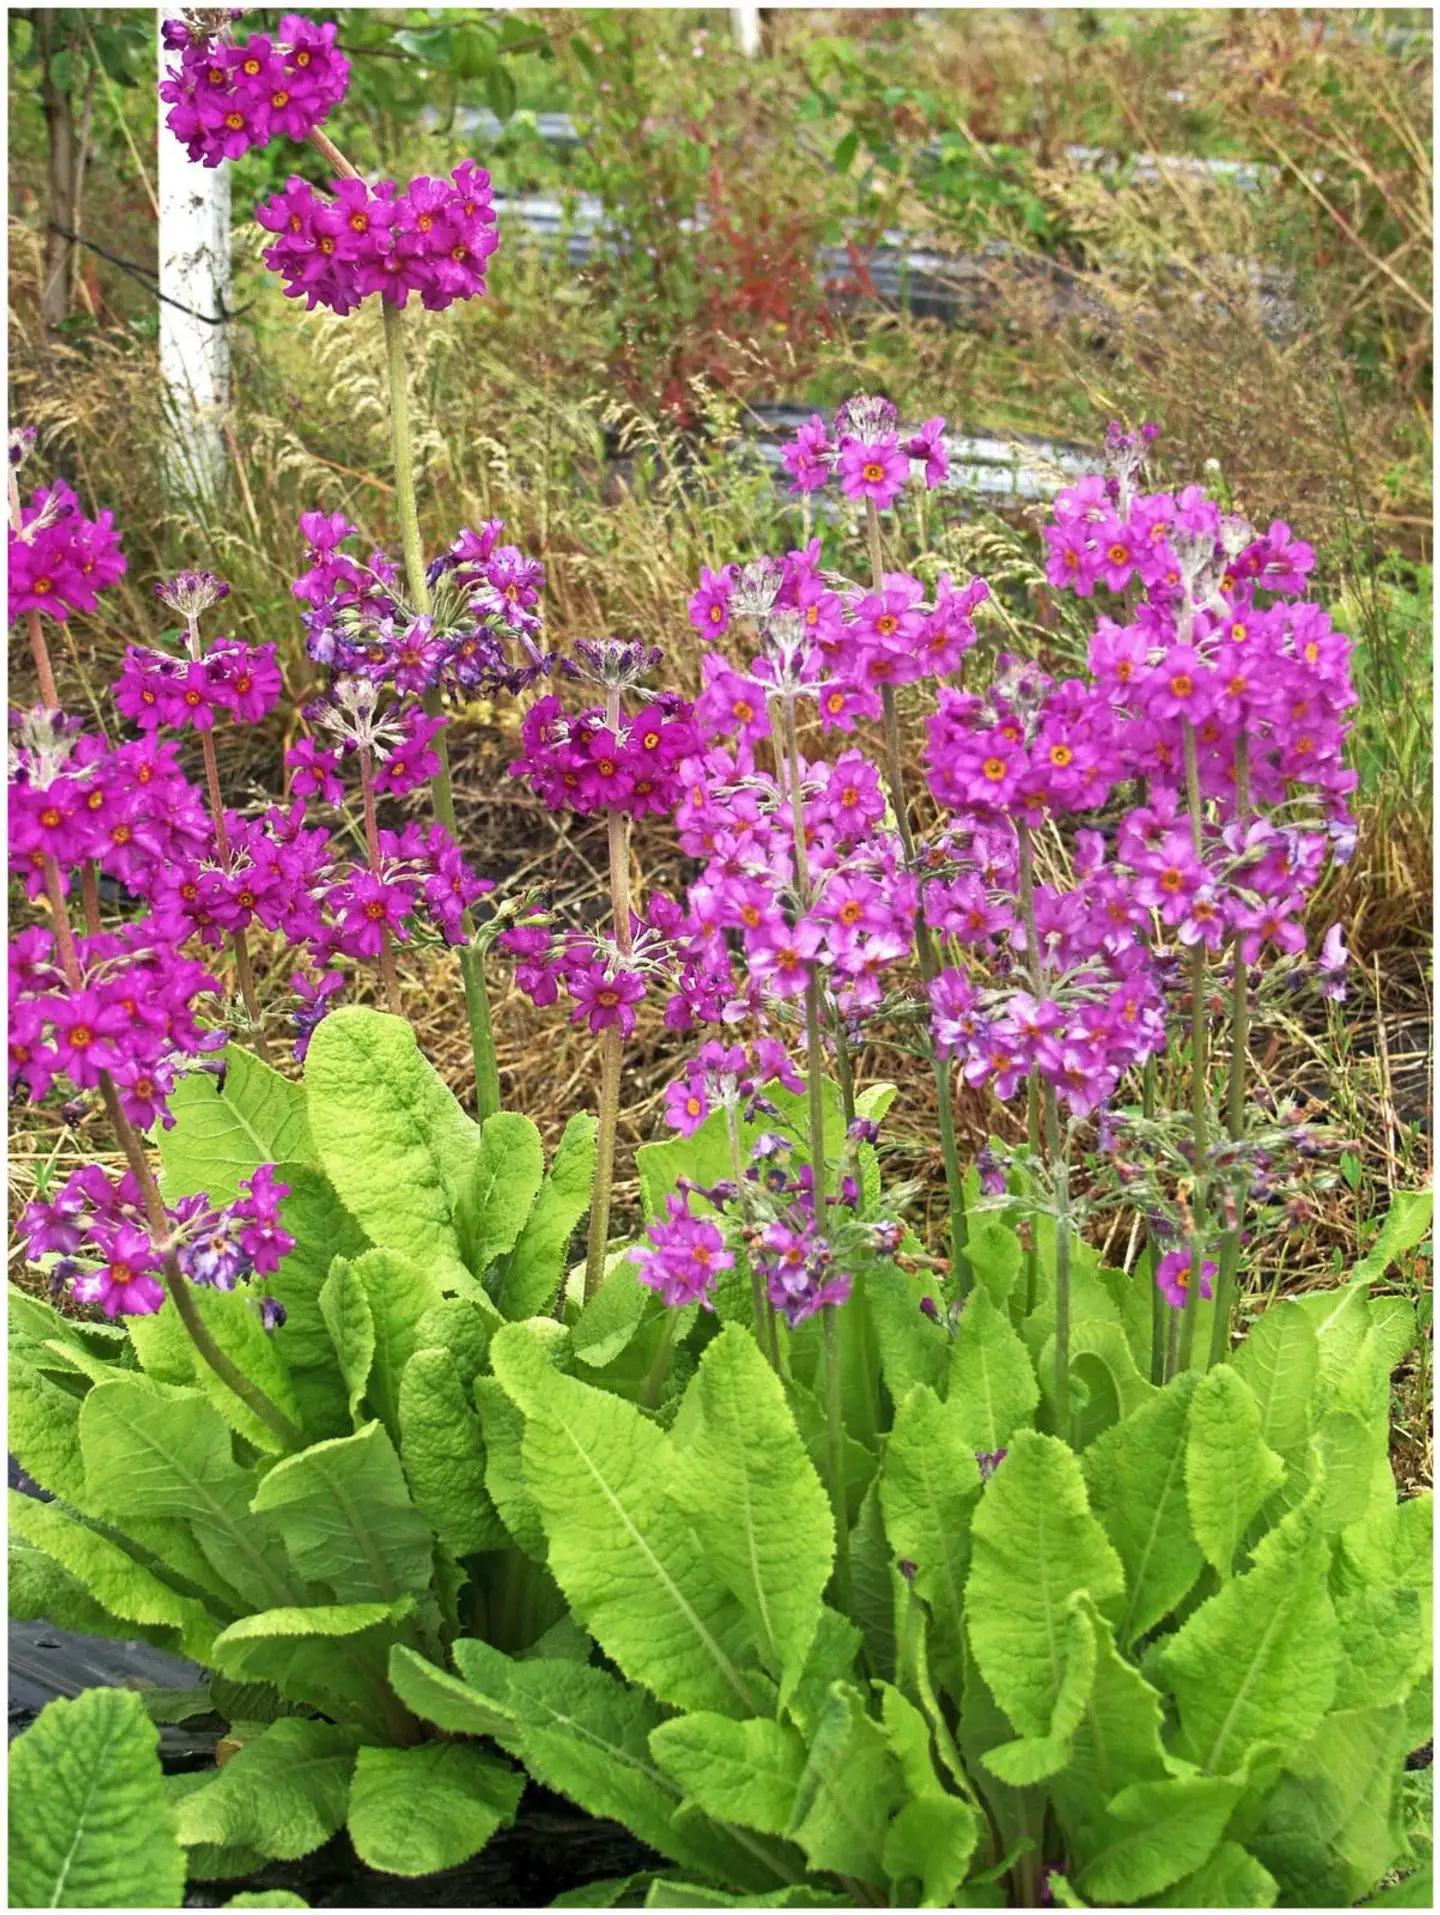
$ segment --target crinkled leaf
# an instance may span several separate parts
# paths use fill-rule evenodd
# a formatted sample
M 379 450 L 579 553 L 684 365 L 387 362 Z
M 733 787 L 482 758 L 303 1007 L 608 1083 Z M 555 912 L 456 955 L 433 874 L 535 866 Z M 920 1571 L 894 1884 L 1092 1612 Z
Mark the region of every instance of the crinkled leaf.
M 182 1798 L 178 1806 L 178 1834 L 183 1844 L 242 1845 L 279 1859 L 296 1859 L 319 1847 L 344 1823 L 358 1739 L 352 1729 L 314 1719 L 286 1717 L 268 1726 L 262 1734 L 247 1742 L 207 1784 Z
M 513 1820 L 525 1778 L 518 1772 L 470 1745 L 438 1741 L 411 1748 L 360 1748 L 350 1789 L 347 1829 L 359 1859 L 369 1867 L 404 1876 L 427 1875 L 459 1865 L 480 1850 L 496 1830 Z
M 503 1548 L 508 1539 L 485 1489 L 485 1454 L 478 1417 L 467 1398 L 459 1375 L 447 1351 L 434 1348 L 416 1350 L 402 1373 L 399 1403 L 402 1460 L 413 1498 L 443 1546 L 458 1558 L 483 1549 Z
M 563 1277 L 566 1253 L 575 1228 L 588 1209 L 594 1180 L 597 1119 L 589 1112 L 577 1112 L 570 1117 L 549 1173 L 545 1179 L 504 1268 L 498 1301 L 503 1315 L 510 1320 L 521 1320 L 546 1311 L 553 1303 Z
M 1113 1628 L 1084 1595 L 1073 1599 L 1089 1617 L 1096 1654 L 1093 1680 L 1080 1717 L 1070 1737 L 1068 1762 L 1048 1785 L 1074 1867 L 1083 1868 L 1106 1838 L 1108 1804 L 1116 1794 L 1142 1781 L 1162 1778 L 1166 1771 L 1160 1731 L 1164 1708 L 1159 1694 L 1117 1650 Z
M 696 1407 L 688 1441 L 675 1449 L 672 1480 L 674 1498 L 695 1529 L 709 1573 L 727 1586 L 743 1607 L 767 1667 L 780 1683 L 782 1703 L 797 1683 L 819 1620 L 822 1597 L 834 1560 L 834 1526 L 827 1495 L 804 1449 L 780 1383 L 750 1335 L 730 1325 L 709 1343 L 687 1394 Z
M 1092 1612 L 1086 1595 L 1072 1597 L 1064 1624 L 1063 1669 L 1049 1725 L 1042 1735 L 1025 1737 L 989 1750 L 983 1759 L 992 1772 L 1014 1787 L 1032 1786 L 1067 1766 L 1070 1756 L 1070 1739 L 1086 1712 L 1091 1696 L 1097 1668 L 1097 1644 Z
M 1429 1233 L 1433 1209 L 1433 1193 L 1429 1190 L 1396 1192 L 1376 1239 L 1367 1255 L 1354 1266 L 1351 1277 L 1355 1281 L 1373 1281 L 1384 1275 L 1389 1266 L 1407 1251 L 1420 1244 Z
M 1220 1776 L 1198 1775 L 1135 1783 L 1118 1792 L 1109 1805 L 1107 1838 L 1081 1874 L 1078 1885 L 1085 1897 L 1104 1903 L 1143 1904 L 1149 1897 L 1198 1868 L 1215 1849 L 1241 1792 L 1241 1784 Z
M 453 1734 L 503 1738 L 515 1729 L 514 1715 L 483 1697 L 460 1677 L 429 1662 L 408 1646 L 396 1643 L 389 1655 L 389 1680 L 399 1698 L 418 1716 Z
M 1023 1430 L 1012 1439 L 1008 1453 L 988 1484 L 971 1522 L 972 1562 L 966 1590 L 968 1624 L 973 1650 L 990 1690 L 1022 1737 L 1047 1736 L 1065 1673 L 1064 1645 L 1070 1597 L 1086 1590 L 1104 1614 L 1114 1616 L 1125 1588 L 1121 1562 L 1088 1506 L 1078 1459 L 1060 1440 Z
M 367 1252 L 353 1266 L 368 1299 L 374 1336 L 374 1350 L 366 1396 L 372 1412 L 380 1418 L 394 1443 L 399 1441 L 399 1396 L 401 1376 L 417 1346 L 418 1326 L 428 1311 L 442 1300 L 439 1284 L 424 1268 L 392 1250 L 378 1249 Z
M 495 1260 L 512 1250 L 524 1229 L 544 1175 L 544 1156 L 539 1132 L 532 1120 L 520 1113 L 501 1111 L 484 1119 L 478 1151 L 460 1202 L 459 1225 L 464 1259 L 475 1276 L 481 1276 Z
M 867 1715 L 859 1692 L 844 1683 L 834 1684 L 814 1734 L 798 1788 L 790 1834 L 799 1844 L 813 1868 L 832 1871 L 864 1883 L 883 1884 L 886 1879 L 884 1852 L 889 1817 L 902 1799 L 901 1777 L 881 1725 Z
M 979 1287 L 967 1298 L 951 1350 L 947 1402 L 963 1442 L 973 1451 L 993 1451 L 1005 1446 L 1016 1431 L 1031 1425 L 1040 1392 L 1026 1347 L 985 1289 Z
M 524 1415 L 523 1464 L 525 1485 L 545 1524 L 550 1569 L 576 1614 L 625 1674 L 676 1706 L 748 1714 L 755 1705 L 740 1668 L 754 1641 L 745 1612 L 735 1597 L 715 1578 L 688 1520 L 673 1501 L 674 1461 L 668 1438 L 636 1406 L 556 1372 L 529 1325 L 511 1325 L 498 1332 L 491 1349 L 496 1375 Z
M 173 1127 L 158 1129 L 155 1136 L 162 1164 L 162 1192 L 168 1202 L 203 1191 L 217 1207 L 235 1202 L 241 1182 L 261 1164 L 311 1160 L 316 1155 L 308 1124 L 305 1091 L 236 1043 L 223 1051 L 223 1078 L 207 1070 L 191 1071 L 181 1078 L 168 1100 Z
M 1180 1377 L 1090 1446 L 1083 1460 L 1092 1504 L 1126 1569 L 1126 1592 L 1117 1623 L 1118 1641 L 1128 1646 L 1181 1603 L 1202 1571 L 1205 1561 L 1191 1530 L 1184 1471 L 1186 1422 L 1196 1379 L 1193 1372 Z
M 1262 1314 L 1233 1357 L 1232 1366 L 1249 1386 L 1260 1410 L 1260 1438 L 1285 1461 L 1290 1486 L 1297 1492 L 1306 1477 L 1312 1401 L 1319 1371 L 1319 1351 L 1315 1333 L 1304 1311 L 1293 1301 L 1283 1301 Z
M 886 1446 L 879 1491 L 886 1535 L 896 1559 L 915 1564 L 914 1588 L 929 1608 L 932 1663 L 940 1683 L 958 1698 L 964 1673 L 963 1603 L 970 1548 L 970 1519 L 981 1489 L 977 1462 L 948 1404 L 942 1404 L 933 1392 L 922 1385 L 914 1387 L 898 1406 Z
M 266 1286 L 287 1312 L 283 1333 L 285 1357 L 306 1433 L 317 1439 L 349 1433 L 352 1424 L 347 1408 L 347 1391 L 336 1362 L 334 1346 L 320 1306 L 320 1294 L 337 1255 L 353 1261 L 369 1247 L 370 1240 L 340 1200 L 325 1174 L 318 1167 L 290 1162 L 277 1166 L 277 1180 L 288 1186 L 290 1194 L 281 1203 L 281 1224 L 296 1242 Z
M 1180 1726 L 1179 1751 L 1210 1774 L 1234 1773 L 1252 1746 L 1264 1741 L 1302 1742 L 1316 1727 L 1330 1705 L 1336 1685 L 1340 1645 L 1338 1623 L 1325 1583 L 1330 1550 L 1318 1527 L 1313 1504 L 1305 1504 L 1264 1537 L 1254 1553 L 1254 1566 L 1200 1606 L 1157 1651 L 1157 1665 L 1176 1698 Z
M 628 1347 L 655 1300 L 655 1292 L 641 1283 L 633 1263 L 622 1257 L 606 1274 L 597 1292 L 584 1307 L 572 1330 L 572 1346 L 577 1359 L 591 1368 L 605 1368 Z
M 401 1018 L 353 1005 L 333 1012 L 315 1029 L 305 1060 L 305 1083 L 310 1125 L 320 1160 L 341 1199 L 377 1245 L 417 1260 L 441 1285 L 468 1293 L 476 1287 L 463 1258 L 459 1213 L 475 1169 L 481 1135 L 419 1049 L 412 1026 Z
M 940 1395 L 945 1390 L 949 1361 L 949 1342 L 943 1327 L 923 1313 L 919 1306 L 923 1297 L 939 1298 L 939 1285 L 912 1277 L 891 1263 L 878 1263 L 865 1273 L 865 1289 L 886 1388 L 897 1405 L 919 1383 Z
M 495 1376 L 480 1376 L 473 1385 L 476 1408 L 481 1425 L 485 1457 L 485 1488 L 510 1538 L 529 1559 L 540 1564 L 547 1562 L 547 1545 L 540 1513 L 526 1486 L 522 1460 L 524 1419 Z
M 1404 1855 L 1406 1844 L 1398 1797 L 1408 1737 L 1402 1709 L 1393 1707 L 1330 1714 L 1294 1753 L 1267 1806 L 1264 1822 L 1250 1840 L 1257 1857 L 1280 1880 L 1287 1904 L 1322 1907 L 1349 1906 L 1368 1894 Z
M 886 1873 L 897 1885 L 916 1879 L 920 1881 L 920 1907 L 951 1907 L 951 1898 L 964 1879 L 978 1840 L 980 1823 L 973 1809 L 956 1797 L 939 1793 L 905 1803 L 891 1822 L 884 1840 L 883 1862 Z
M 319 1306 L 334 1347 L 335 1358 L 344 1382 L 352 1425 L 358 1426 L 375 1353 L 375 1327 L 366 1287 L 353 1261 L 337 1255 L 319 1295 Z
M 966 1252 L 975 1283 L 986 1290 L 997 1305 L 1004 1305 L 1014 1288 L 1022 1267 L 1024 1254 L 1018 1237 L 1013 1229 L 994 1218 L 983 1218 L 970 1222 Z
M 696 1712 L 659 1724 L 650 1734 L 650 1749 L 660 1767 L 712 1818 L 782 1836 L 793 1817 L 796 1793 L 806 1761 L 805 1743 L 794 1728 L 759 1717 L 742 1722 L 709 1712 Z
M 1383 1706 L 1404 1700 L 1421 1676 L 1428 1657 L 1427 1635 L 1419 1591 L 1410 1588 L 1361 1585 L 1335 1597 L 1342 1649 L 1333 1707 L 1341 1711 Z
M 8 1421 L 10 1451 L 34 1480 L 75 1507 L 84 1507 L 85 1477 L 78 1430 L 80 1399 L 13 1355 L 9 1367 Z
M 1225 1839 L 1197 1870 L 1155 1897 L 1155 1905 L 1194 1909 L 1243 1908 L 1270 1908 L 1276 1905 L 1279 1886 L 1266 1869 L 1239 1844 Z
M 353 1436 L 320 1443 L 275 1465 L 261 1482 L 252 1506 L 272 1517 L 297 1572 L 305 1579 L 330 1586 L 338 1600 L 392 1602 L 404 1593 L 420 1594 L 430 1587 L 433 1542 L 429 1526 L 412 1503 L 397 1456 L 383 1428 L 373 1421 Z
M 1281 1458 L 1267 1447 L 1260 1432 L 1260 1412 L 1251 1391 L 1231 1366 L 1223 1365 L 1205 1374 L 1193 1392 L 1187 1426 L 1184 1466 L 1191 1529 L 1206 1558 L 1224 1580 L 1230 1577 L 1238 1548 L 1254 1516 L 1283 1479 L 1285 1466 Z
M 47 1704 L 32 1727 L 11 1745 L 9 1780 L 9 1906 L 13 1908 L 168 1908 L 180 1905 L 185 1883 L 185 1862 L 175 1837 L 175 1819 L 164 1789 L 158 1754 L 158 1733 L 137 1695 L 117 1689 L 92 1689 L 71 1700 L 59 1699 Z

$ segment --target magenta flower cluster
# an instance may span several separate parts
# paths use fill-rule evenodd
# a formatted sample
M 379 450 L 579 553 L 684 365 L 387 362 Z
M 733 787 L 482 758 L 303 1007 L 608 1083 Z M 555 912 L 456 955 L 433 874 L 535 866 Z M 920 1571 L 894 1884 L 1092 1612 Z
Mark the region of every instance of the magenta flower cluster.
M 280 1222 L 280 1206 L 290 1187 L 274 1180 L 275 1165 L 265 1163 L 240 1182 L 240 1195 L 228 1206 L 214 1206 L 203 1192 L 166 1209 L 166 1241 L 157 1245 L 145 1216 L 139 1184 L 131 1171 L 113 1180 L 100 1165 L 84 1165 L 50 1198 L 31 1202 L 22 1214 L 18 1227 L 31 1261 L 54 1257 L 51 1275 L 57 1289 L 68 1282 L 75 1301 L 100 1306 L 107 1317 L 154 1314 L 166 1295 L 160 1273 L 170 1252 L 188 1280 L 226 1292 L 239 1282 L 274 1273 L 295 1242 Z M 267 1298 L 261 1307 L 262 1320 L 271 1328 L 284 1321 L 283 1307 Z
M 404 307 L 413 292 L 427 310 L 436 311 L 484 293 L 487 262 L 499 244 L 488 171 L 467 159 L 447 179 L 413 178 L 404 189 L 388 179 L 373 185 L 355 177 L 334 181 L 328 200 L 303 179 L 292 175 L 283 191 L 257 205 L 256 219 L 277 238 L 263 253 L 264 264 L 282 277 L 286 297 L 305 297 L 307 311 L 320 304 L 343 316 L 369 295 L 378 294 L 391 306 Z
M 648 897 L 643 915 L 631 911 L 629 951 L 623 951 L 615 937 L 533 921 L 500 932 L 498 945 L 516 960 L 515 983 L 540 1008 L 556 1003 L 562 988 L 572 1003 L 572 1022 L 586 1024 L 594 1035 L 614 1026 L 627 1038 L 635 1029 L 638 1009 L 653 984 L 667 996 L 664 1020 L 668 1028 L 687 1031 L 696 1020 L 718 1020 L 730 985 L 729 964 L 719 969 L 680 908 L 661 892 Z
M 256 724 L 274 709 L 283 686 L 273 642 L 252 647 L 237 639 L 216 639 L 199 658 L 178 659 L 163 651 L 132 645 L 126 648 L 122 674 L 113 690 L 117 709 L 143 731 L 190 726 L 197 730 L 212 730 L 219 714 L 228 713 L 233 723 Z
M 940 485 L 948 477 L 949 463 L 943 440 L 945 421 L 940 415 L 927 420 L 916 433 L 902 438 L 895 407 L 883 399 L 859 397 L 840 409 L 834 421 L 834 438 L 821 415 L 815 413 L 782 451 L 782 460 L 795 492 L 812 493 L 837 480 L 844 495 L 852 501 L 873 501 L 880 510 L 892 506 L 916 472 L 928 490 Z
M 213 168 L 279 136 L 303 142 L 344 97 L 350 72 L 349 61 L 336 48 L 338 29 L 334 23 L 316 24 L 294 13 L 282 17 L 276 38 L 260 33 L 234 44 L 227 30 L 218 33 L 179 19 L 165 19 L 161 29 L 162 45 L 180 56 L 159 86 L 159 98 L 170 107 L 164 123 L 186 148 L 190 159 Z
M 510 764 L 510 776 L 526 779 L 549 808 L 585 814 L 620 810 L 635 816 L 672 812 L 682 789 L 680 763 L 697 749 L 699 736 L 688 701 L 667 692 L 612 723 L 603 707 L 568 714 L 554 695 L 541 698 L 527 711 L 522 726 L 523 756 Z
M 8 536 L 8 608 L 11 623 L 33 610 L 64 622 L 72 611 L 87 614 L 95 611 L 99 593 L 115 583 L 127 568 L 109 510 L 93 521 L 84 517 L 73 490 L 60 480 L 36 490 L 21 511 L 21 527 L 10 526 Z

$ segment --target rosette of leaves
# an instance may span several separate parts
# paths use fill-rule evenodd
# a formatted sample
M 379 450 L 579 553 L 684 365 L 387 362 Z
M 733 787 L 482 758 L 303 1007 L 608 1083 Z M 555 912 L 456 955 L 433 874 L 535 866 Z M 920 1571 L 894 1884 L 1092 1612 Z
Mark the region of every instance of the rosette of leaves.
M 440 1659 L 461 1632 L 523 1651 L 566 1611 L 549 1571 L 515 1545 L 486 1490 L 487 1444 L 474 1397 L 494 1334 L 509 1320 L 552 1308 L 565 1275 L 569 1239 L 589 1204 L 594 1119 L 574 1118 L 547 1172 L 536 1127 L 510 1112 L 473 1124 L 421 1054 L 406 1022 L 350 1008 L 327 1017 L 313 1036 L 301 1084 L 233 1049 L 222 1080 L 196 1073 L 175 1092 L 175 1128 L 158 1136 L 167 1199 L 203 1190 L 223 1204 L 258 1164 L 274 1162 L 289 1191 L 282 1220 L 296 1244 L 266 1287 L 286 1308 L 284 1326 L 267 1334 L 247 1292 L 194 1291 L 211 1335 L 304 1434 L 291 1452 L 199 1360 L 172 1308 L 116 1325 L 80 1320 L 11 1290 L 10 1445 L 51 1501 L 11 1494 L 11 1614 L 86 1633 L 142 1639 L 195 1660 L 209 1676 L 203 1689 L 146 1694 L 158 1721 L 215 1716 L 229 1759 L 217 1770 L 168 1779 L 191 1876 L 223 1878 L 310 1852 L 342 1826 L 371 1866 L 413 1876 L 462 1862 L 513 1814 L 524 1778 L 503 1756 L 436 1736 L 390 1687 L 386 1666 L 393 1647 Z
M 849 1582 L 838 1582 L 835 1524 L 807 1438 L 806 1387 L 775 1374 L 739 1318 L 705 1326 L 681 1389 L 651 1412 L 587 1366 L 574 1329 L 554 1322 L 507 1325 L 492 1339 L 490 1392 L 509 1407 L 510 1448 L 491 1451 L 491 1494 L 511 1535 L 548 1568 L 571 1612 L 535 1655 L 516 1657 L 462 1634 L 442 1661 L 401 1643 L 390 1649 L 391 1683 L 415 1714 L 452 1734 L 483 1739 L 592 1813 L 621 1821 L 658 1853 L 654 1870 L 571 1897 L 598 1905 L 1028 1905 L 1345 1906 L 1370 1898 L 1428 1906 L 1429 1874 L 1402 1817 L 1405 1756 L 1430 1733 L 1430 1497 L 1399 1498 L 1387 1456 L 1389 1377 L 1416 1335 L 1412 1308 L 1361 1279 L 1271 1308 L 1227 1365 L 1151 1386 L 1149 1287 L 1079 1251 L 1072 1270 L 1072 1341 L 1079 1407 L 1071 1442 L 1053 1433 L 1053 1308 L 1044 1226 L 1032 1294 L 1015 1233 L 995 1218 L 971 1232 L 975 1289 L 958 1312 L 892 1314 L 868 1272 L 858 1283 L 875 1345 L 877 1435 L 850 1436 Z

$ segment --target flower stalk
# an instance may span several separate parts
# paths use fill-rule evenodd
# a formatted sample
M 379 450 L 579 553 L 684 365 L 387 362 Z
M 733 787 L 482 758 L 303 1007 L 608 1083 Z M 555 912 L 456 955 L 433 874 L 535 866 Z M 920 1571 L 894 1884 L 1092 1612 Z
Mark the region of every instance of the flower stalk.
M 1191 1113 L 1193 1185 L 1191 1204 L 1191 1270 L 1182 1312 L 1176 1360 L 1179 1369 L 1191 1367 L 1203 1276 L 1206 1219 L 1208 1132 L 1207 1103 L 1208 1035 L 1206 1016 L 1206 957 L 1204 940 L 1197 938 L 1191 948 L 1189 962 L 1191 997 Z M 1198 861 L 1203 853 L 1202 814 L 1194 724 L 1187 718 L 1182 723 L 1185 775 L 1194 852 Z
M 1231 1051 L 1227 1089 L 1227 1133 L 1231 1142 L 1238 1145 L 1244 1137 L 1246 1080 L 1248 1056 L 1248 968 L 1241 954 L 1241 939 L 1237 934 L 1232 940 Z M 1234 1215 L 1222 1238 L 1209 1357 L 1211 1368 L 1224 1360 L 1229 1353 L 1231 1324 L 1243 1230 L 1244 1170 L 1237 1172 L 1234 1196 Z M 1236 790 L 1235 808 L 1237 821 L 1243 824 L 1250 815 L 1249 736 L 1242 728 L 1237 738 L 1235 756 Z
M 618 1123 L 624 1038 L 617 1023 L 611 1023 L 603 1030 L 595 1181 L 588 1232 L 584 1297 L 587 1302 L 595 1295 L 604 1279 Z M 629 876 L 628 815 L 617 807 L 610 807 L 606 820 L 614 936 L 620 954 L 628 959 L 632 950 L 631 907 Z M 614 731 L 619 725 L 619 690 L 612 687 L 607 694 L 607 723 Z
M 359 764 L 367 855 L 371 875 L 380 883 L 381 879 L 381 863 L 371 754 L 368 747 L 361 745 L 359 752 Z M 390 1012 L 398 1017 L 404 1014 L 399 991 L 392 937 L 388 925 L 381 925 L 381 970 L 387 1005 Z
M 1053 1083 L 1046 1079 L 1041 1086 L 1040 1102 L 1044 1119 L 1046 1152 L 1055 1205 L 1055 1412 L 1057 1433 L 1069 1441 L 1070 1419 L 1070 1233 L 1069 1168 L 1059 1120 L 1058 1101 Z M 1037 998 L 1043 996 L 1045 982 L 1034 901 L 1033 840 L 1030 828 L 1023 818 L 1017 821 L 1019 898 L 1026 939 L 1026 951 L 1032 987 Z

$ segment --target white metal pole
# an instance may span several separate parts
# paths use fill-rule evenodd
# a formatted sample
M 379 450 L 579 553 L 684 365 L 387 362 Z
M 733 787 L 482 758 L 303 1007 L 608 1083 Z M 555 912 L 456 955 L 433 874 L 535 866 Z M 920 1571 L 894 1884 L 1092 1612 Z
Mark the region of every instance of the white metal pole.
M 159 343 L 161 371 L 170 399 L 174 432 L 170 443 L 167 476 L 176 492 L 218 498 L 227 467 L 220 420 L 229 403 L 229 338 L 225 323 L 210 323 L 227 310 L 230 281 L 230 173 L 226 164 L 211 168 L 190 161 L 182 145 L 163 124 L 158 128 L 159 266 Z M 172 56 L 162 44 L 158 49 L 161 78 Z M 164 8 L 157 18 L 171 17 L 178 9 Z
M 745 57 L 753 57 L 760 52 L 760 23 L 758 6 L 735 5 L 731 9 L 734 38 Z

